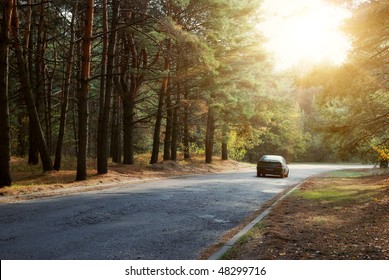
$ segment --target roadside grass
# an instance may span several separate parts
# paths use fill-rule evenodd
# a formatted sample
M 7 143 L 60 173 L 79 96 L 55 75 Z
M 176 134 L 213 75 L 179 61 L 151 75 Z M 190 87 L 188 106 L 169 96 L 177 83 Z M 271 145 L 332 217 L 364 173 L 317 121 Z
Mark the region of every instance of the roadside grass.
M 372 175 L 371 170 L 343 170 L 328 173 L 308 179 L 296 190 L 287 197 L 278 203 L 264 220 L 250 231 L 235 244 L 230 251 L 223 255 L 222 259 L 363 259 L 389 259 L 389 177 L 385 172 L 380 175 Z
M 229 259 L 234 259 L 234 256 L 236 256 L 240 254 L 240 252 L 241 248 L 247 246 L 247 244 L 249 244 L 251 240 L 254 240 L 260 237 L 264 232 L 266 227 L 265 223 L 261 221 L 261 222 L 257 223 L 254 227 L 241 237 L 239 239 L 233 247 L 229 249 L 226 253 L 224 253 L 220 259 L 224 260 Z
M 334 170 L 336 171 L 331 171 L 326 174 L 327 177 L 342 178 L 354 178 L 366 176 L 372 174 L 372 170 Z

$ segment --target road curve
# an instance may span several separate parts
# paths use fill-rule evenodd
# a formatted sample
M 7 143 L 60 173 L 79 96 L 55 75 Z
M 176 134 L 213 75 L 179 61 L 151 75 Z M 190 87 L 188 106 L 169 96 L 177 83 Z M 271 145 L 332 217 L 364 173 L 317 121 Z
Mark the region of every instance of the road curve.
M 200 175 L 127 185 L 103 190 L 58 197 L 33 200 L 0 205 L 0 256 L 1 260 L 12 259 L 196 259 L 201 250 L 217 241 L 224 232 L 236 226 L 251 213 L 261 207 L 263 203 L 289 187 L 312 175 L 331 170 L 349 168 L 362 168 L 367 166 L 351 165 L 290 164 L 290 177 L 284 179 L 273 177 L 257 178 L 255 168 L 210 175 Z

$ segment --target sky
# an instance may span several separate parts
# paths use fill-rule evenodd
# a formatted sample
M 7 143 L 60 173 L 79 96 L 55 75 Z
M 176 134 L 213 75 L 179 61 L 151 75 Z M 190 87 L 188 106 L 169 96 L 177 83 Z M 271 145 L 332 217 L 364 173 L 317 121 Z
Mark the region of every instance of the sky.
M 340 64 L 345 61 L 347 52 L 350 48 L 350 43 L 346 36 L 339 29 L 342 21 L 350 15 L 348 11 L 331 5 L 322 0 L 264 0 L 262 7 L 265 15 L 264 21 L 257 26 L 264 34 L 267 39 L 266 48 L 274 54 L 275 66 L 277 70 L 284 70 L 300 64 L 307 65 L 317 64 L 323 62 L 333 64 Z

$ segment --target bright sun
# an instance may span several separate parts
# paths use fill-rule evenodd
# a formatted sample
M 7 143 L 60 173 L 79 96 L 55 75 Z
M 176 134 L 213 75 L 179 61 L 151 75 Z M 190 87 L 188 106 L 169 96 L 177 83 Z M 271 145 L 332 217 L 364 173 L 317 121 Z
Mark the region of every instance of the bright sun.
M 342 21 L 350 15 L 347 11 L 330 5 L 322 0 L 264 0 L 262 8 L 265 14 L 265 20 L 258 26 L 264 34 L 268 41 L 265 47 L 274 54 L 275 63 L 277 69 L 281 70 L 298 65 L 310 65 L 324 62 L 326 63 L 339 64 L 345 60 L 347 52 L 350 47 L 350 43 L 347 39 L 339 30 Z

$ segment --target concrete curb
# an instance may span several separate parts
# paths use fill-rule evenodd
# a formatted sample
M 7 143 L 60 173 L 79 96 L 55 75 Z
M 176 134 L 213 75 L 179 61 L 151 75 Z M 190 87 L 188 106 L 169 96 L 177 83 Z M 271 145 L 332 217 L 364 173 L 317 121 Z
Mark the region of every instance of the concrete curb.
M 289 191 L 277 200 L 269 207 L 265 210 L 252 221 L 233 237 L 221 248 L 208 258 L 208 260 L 219 260 L 222 256 L 224 254 L 233 247 L 236 242 L 250 230 L 258 223 L 269 214 L 272 209 L 283 199 L 286 197 L 295 190 L 300 187 L 300 185 L 304 183 L 308 178 L 307 178 L 295 186 Z

